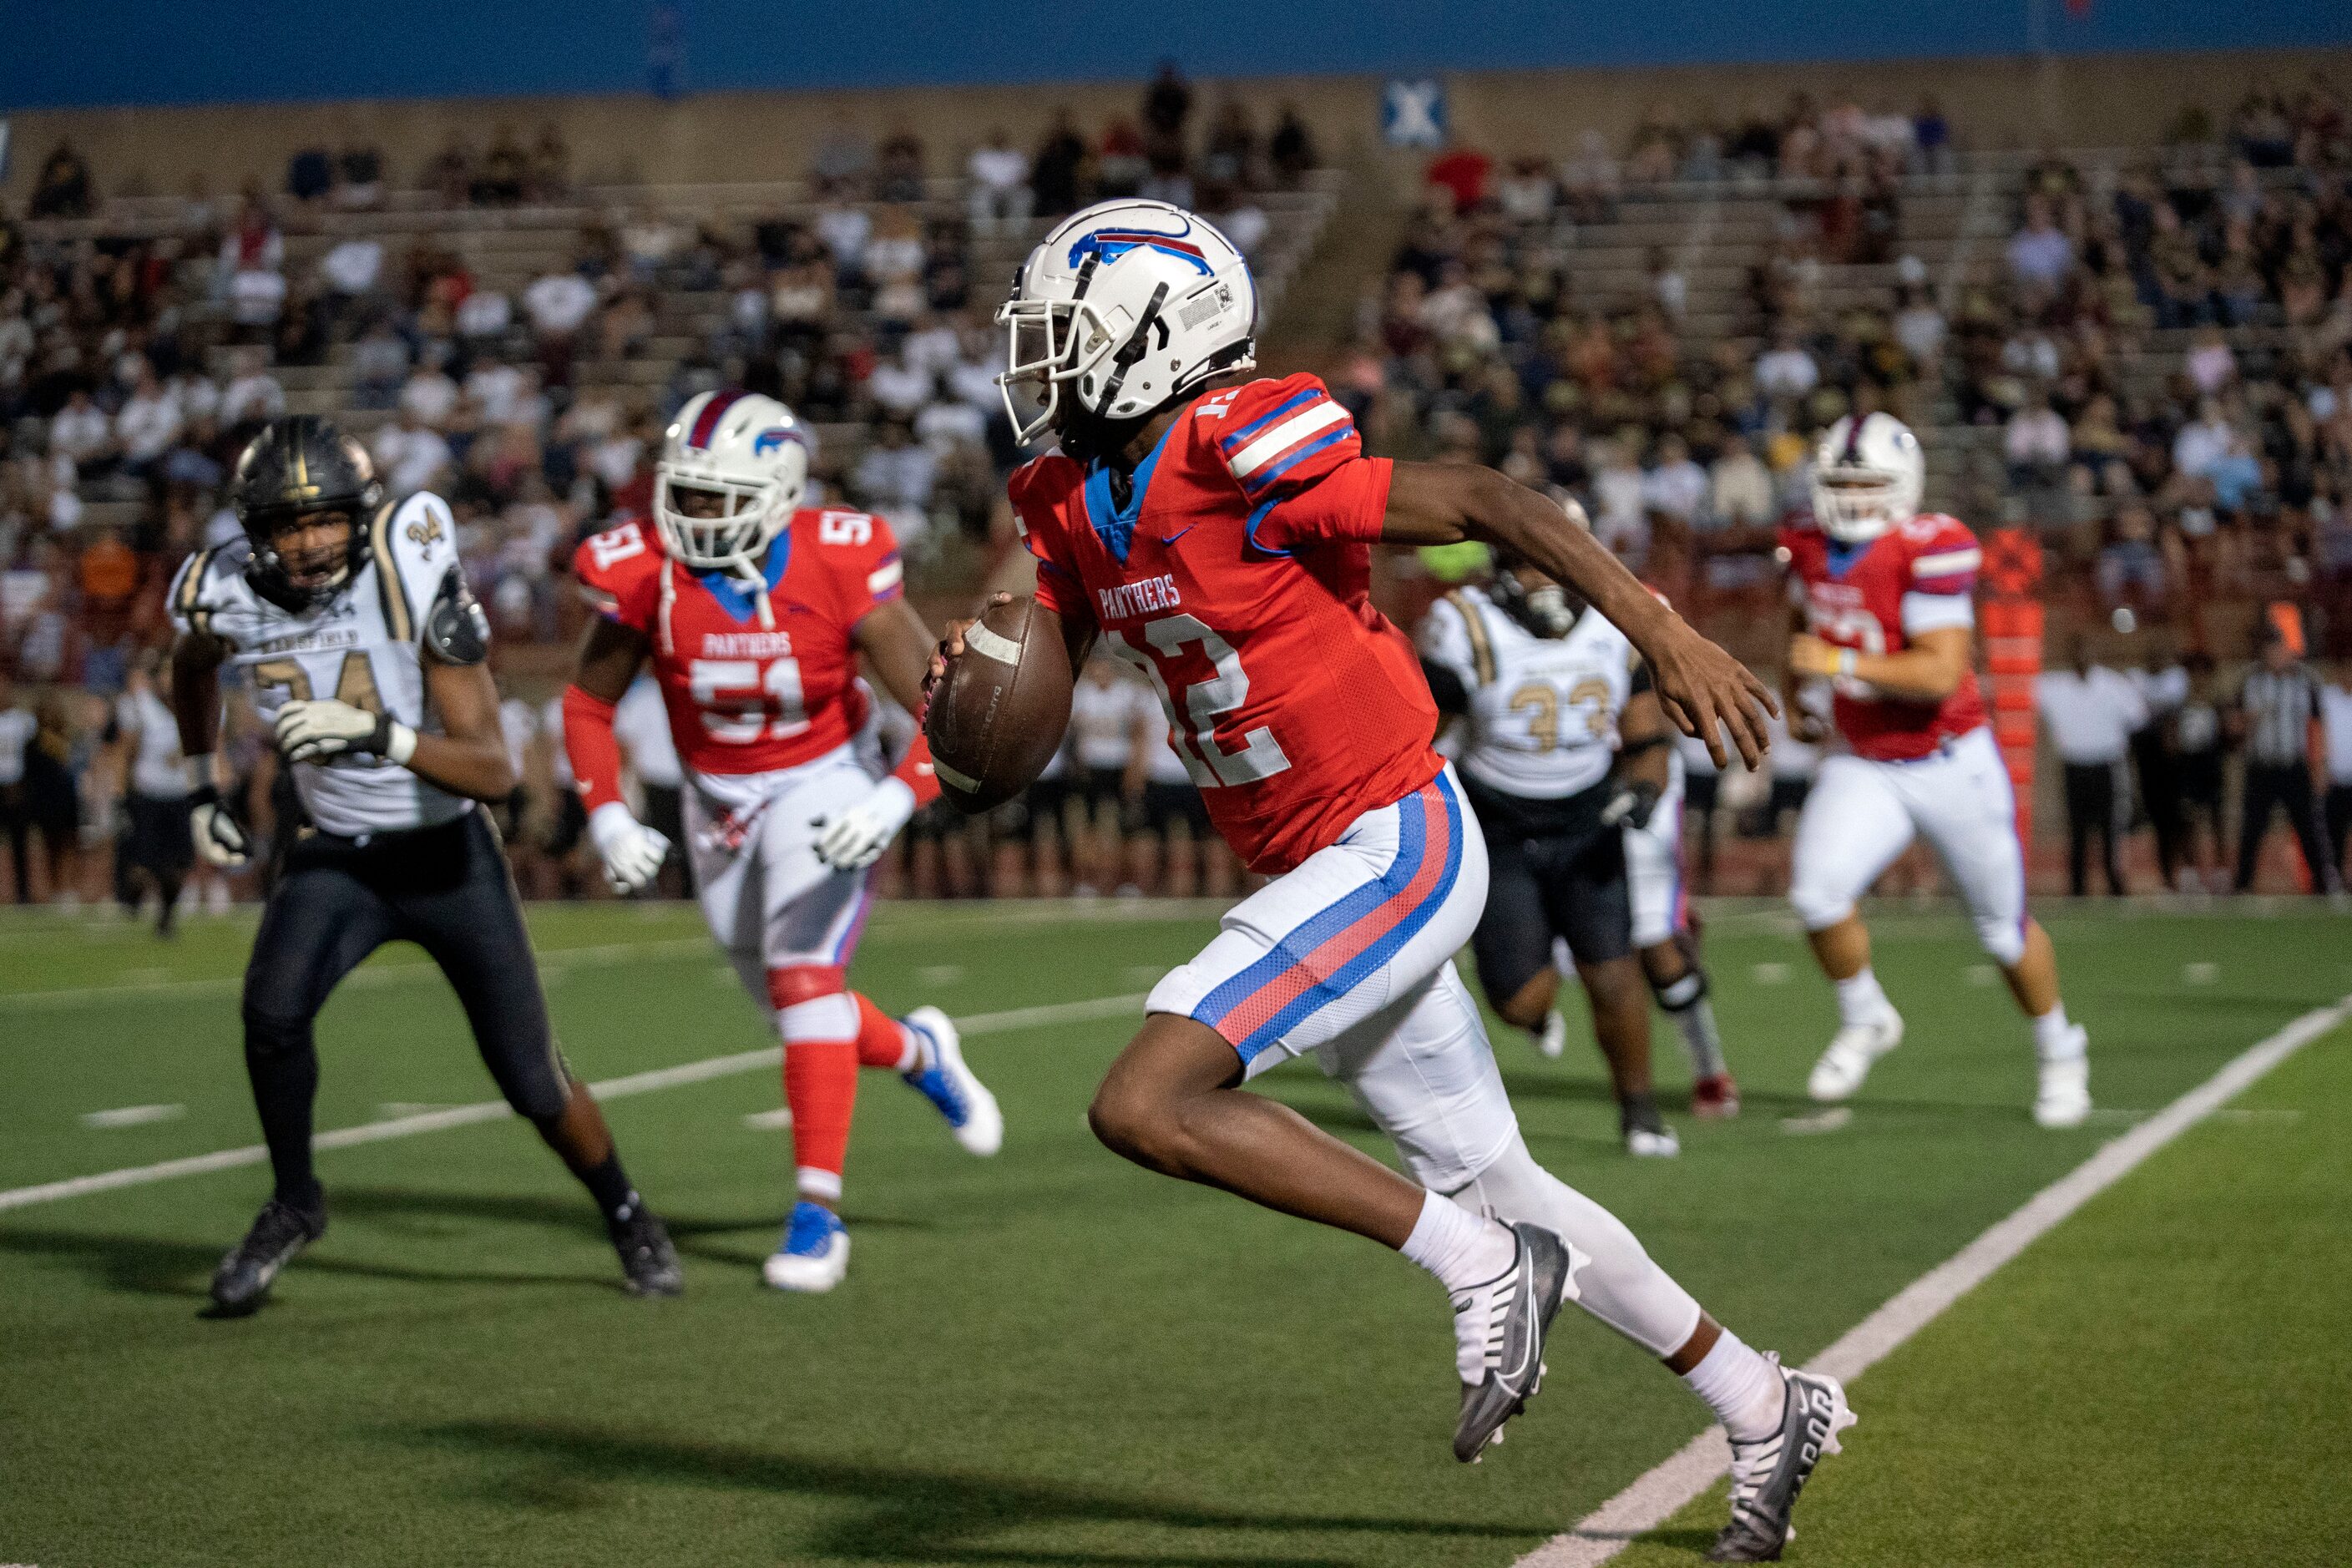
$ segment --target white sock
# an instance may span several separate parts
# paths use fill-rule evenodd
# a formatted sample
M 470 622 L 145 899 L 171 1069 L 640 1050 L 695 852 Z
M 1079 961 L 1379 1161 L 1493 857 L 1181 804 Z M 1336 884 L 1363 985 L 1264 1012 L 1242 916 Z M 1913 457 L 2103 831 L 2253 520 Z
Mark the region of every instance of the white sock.
M 1707 1354 L 1683 1378 L 1691 1389 L 1712 1408 L 1734 1442 L 1754 1442 L 1769 1436 L 1780 1426 L 1783 1415 L 1784 1380 L 1777 1366 L 1725 1329 Z
M 901 1021 L 897 1024 L 902 1041 L 902 1054 L 894 1069 L 902 1075 L 926 1070 L 936 1064 L 929 1059 L 931 1055 L 925 1043 L 925 1037 Z
M 1891 1004 L 1876 979 L 1873 968 L 1866 966 L 1851 978 L 1834 981 L 1842 1025 L 1873 1024 L 1892 1010 Z
M 1439 1194 L 1429 1192 L 1413 1230 L 1401 1249 L 1403 1256 L 1431 1272 L 1451 1293 L 1494 1280 L 1510 1267 L 1516 1254 L 1517 1239 L 1502 1224 L 1472 1214 Z
M 2084 1054 L 2084 1042 L 2074 1034 L 2062 1001 L 2045 1014 L 2032 1019 L 2037 1056 L 2043 1062 L 2073 1059 Z

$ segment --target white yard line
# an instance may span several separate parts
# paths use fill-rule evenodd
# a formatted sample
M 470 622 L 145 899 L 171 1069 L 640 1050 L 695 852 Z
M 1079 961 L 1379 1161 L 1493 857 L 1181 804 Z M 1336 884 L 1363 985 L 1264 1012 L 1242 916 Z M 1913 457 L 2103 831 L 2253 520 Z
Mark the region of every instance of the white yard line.
M 121 1169 L 0 1192 L 0 1211 L 259 1163 L 268 1158 L 265 1145 L 248 1145 L 146 1165 Z M 589 1086 L 600 1101 L 646 1093 L 775 1066 L 781 1061 L 782 1047 L 769 1047 L 602 1080 Z M 321 1151 L 340 1149 L 503 1119 L 513 1114 L 503 1100 L 467 1104 L 323 1132 L 313 1138 L 313 1148 Z M 1128 994 L 973 1015 L 955 1020 L 961 1034 L 970 1037 L 1138 1013 L 1146 999 L 1144 994 Z
M 1808 1369 L 1850 1382 L 1890 1353 L 2025 1248 L 2198 1122 L 2206 1119 L 2298 1049 L 2338 1026 L 2352 1012 L 2352 995 L 2304 1016 L 2251 1047 L 2160 1111 L 2101 1147 L 2090 1159 L 2036 1194 L 1942 1264 L 1909 1285 L 1808 1363 Z M 1613 1558 L 1633 1539 L 1657 1528 L 1724 1476 L 1729 1455 L 1721 1427 L 1713 1426 L 1563 1533 L 1517 1561 L 1517 1568 L 1592 1568 Z

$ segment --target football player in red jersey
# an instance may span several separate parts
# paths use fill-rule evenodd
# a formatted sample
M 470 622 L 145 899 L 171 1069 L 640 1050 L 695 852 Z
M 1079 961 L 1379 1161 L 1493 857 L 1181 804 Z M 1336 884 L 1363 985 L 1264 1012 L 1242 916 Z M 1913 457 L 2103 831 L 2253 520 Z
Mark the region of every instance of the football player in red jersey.
M 1536 1165 L 1520 1137 L 1475 1004 L 1450 961 L 1475 925 L 1488 879 L 1483 840 L 1451 771 L 1431 747 L 1436 710 L 1411 643 L 1369 602 L 1370 545 L 1488 541 L 1534 563 L 1627 630 L 1675 714 L 1722 750 L 1720 722 L 1748 756 L 1759 753 L 1770 697 L 1746 669 L 1683 624 L 1552 502 L 1486 469 L 1366 458 L 1349 413 L 1312 375 L 1253 380 L 1255 288 L 1242 257 L 1208 222 L 1166 203 L 1120 200 L 1067 218 L 1029 257 L 998 320 L 1011 331 L 1005 399 L 1024 440 L 1054 432 L 1061 448 L 1016 472 L 1010 492 L 1037 567 L 1037 604 L 1058 621 L 1076 668 L 1097 639 L 1151 681 L 1215 827 L 1268 885 L 1228 911 L 1213 942 L 1154 988 L 1144 1025 L 1103 1081 L 1089 1113 L 1100 1138 L 1137 1163 L 1375 1239 L 1429 1268 L 1454 1297 L 1463 1405 L 1454 1451 L 1471 1461 L 1537 1389 L 1544 1332 L 1562 1300 L 1574 1300 L 1684 1373 L 1724 1417 L 1735 1439 L 1735 1514 L 1717 1548 L 1734 1561 L 1778 1553 L 1796 1490 L 1850 1413 L 1833 1381 L 1788 1372 L 1719 1328 L 1612 1215 Z M 1280 1061 L 1308 1053 L 1343 1081 L 1400 1148 L 1410 1179 L 1241 1085 Z
M 992 1155 L 1002 1142 L 998 1105 L 965 1064 L 950 1019 L 930 1006 L 893 1020 L 845 982 L 871 902 L 868 868 L 919 804 L 938 794 L 921 736 L 895 771 L 877 778 L 856 743 L 871 706 L 856 679 L 860 653 L 895 698 L 918 710 L 931 634 L 903 599 L 900 555 L 887 522 L 858 511 L 802 507 L 810 458 L 808 436 L 781 402 L 724 390 L 689 400 L 668 430 L 655 478 L 652 528 L 632 520 L 583 542 L 574 560 L 580 584 L 598 611 L 564 700 L 565 744 L 609 879 L 624 894 L 641 890 L 657 873 L 669 846 L 635 818 L 621 797 L 614 707 L 649 658 L 688 778 L 684 806 L 698 894 L 712 932 L 782 1036 L 800 1198 L 763 1275 L 777 1289 L 822 1292 L 841 1280 L 849 1243 L 836 1211 L 859 1067 L 893 1069 L 936 1104 L 966 1150 Z
M 1811 1073 L 1808 1089 L 1816 1100 L 1843 1101 L 1857 1090 L 1874 1061 L 1901 1043 L 1905 1025 L 1876 980 L 1856 901 L 1916 835 L 1927 838 L 1960 890 L 1979 934 L 2032 1025 L 2041 1073 L 2033 1116 L 2044 1127 L 2079 1126 L 2090 1112 L 2085 1031 L 2065 1015 L 2052 941 L 2026 911 L 2024 869 L 2011 778 L 1990 730 L 1973 668 L 1973 587 L 1980 554 L 1974 534 L 1953 517 L 1918 512 L 1925 465 L 1916 437 L 1892 416 L 1876 412 L 1836 421 L 1816 451 L 1813 525 L 1788 531 L 1782 542 L 1799 598 L 1785 678 L 1791 727 L 1820 728 L 1792 700 L 1796 681 L 1822 677 L 1833 681 L 1833 726 L 1847 749 L 1826 759 L 1799 818 L 1790 897 L 1822 968 L 1835 984 L 1842 1025 Z

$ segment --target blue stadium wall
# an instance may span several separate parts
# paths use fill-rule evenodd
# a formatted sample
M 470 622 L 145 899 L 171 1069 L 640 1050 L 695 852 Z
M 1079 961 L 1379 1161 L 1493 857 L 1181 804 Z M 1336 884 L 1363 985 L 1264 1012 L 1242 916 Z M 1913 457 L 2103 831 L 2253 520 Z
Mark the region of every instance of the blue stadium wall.
M 726 90 L 1139 79 L 1164 55 L 1202 77 L 1974 57 L 2182 49 L 2319 47 L 2352 44 L 2352 3 L 2332 0 L 2094 0 L 2078 15 L 2059 0 L 1962 3 L 1701 0 L 1681 5 L 1628 5 L 1615 0 L 1460 0 L 1423 5 L 1320 0 L 1193 0 L 1160 6 L 1127 0 L 1007 0 L 958 6 L 911 0 L 846 0 L 818 5 L 764 0 L 574 0 L 560 5 L 499 0 L 310 0 L 303 5 L 233 0 L 97 0 L 87 5 L 0 0 L 0 110 L 496 95 Z

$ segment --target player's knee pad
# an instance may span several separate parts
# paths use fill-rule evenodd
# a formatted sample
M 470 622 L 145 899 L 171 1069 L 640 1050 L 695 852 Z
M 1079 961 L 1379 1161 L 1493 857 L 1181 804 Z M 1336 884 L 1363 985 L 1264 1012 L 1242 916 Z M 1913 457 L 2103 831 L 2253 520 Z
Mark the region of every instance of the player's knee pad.
M 1973 923 L 1982 948 L 2003 968 L 2012 968 L 2021 961 L 2026 949 L 2026 929 L 2024 920 L 2015 917 L 1984 915 L 1973 917 Z
M 1466 1209 L 1508 1222 L 1527 1222 L 1551 1231 L 1586 1259 L 1572 1274 L 1569 1297 L 1589 1312 L 1657 1356 L 1667 1356 L 1686 1342 L 1700 1319 L 1699 1304 L 1649 1257 L 1638 1239 L 1616 1216 L 1540 1166 L 1516 1135 L 1499 1156 L 1450 1197 Z
M 859 1032 L 860 1020 L 855 998 L 846 989 L 844 973 L 838 966 L 793 965 L 769 969 L 767 977 L 769 1000 L 775 1010 L 779 1031 L 786 1040 L 855 1040 Z
M 1706 998 L 1710 990 L 1704 970 L 1694 965 L 1679 978 L 1662 985 L 1652 980 L 1653 991 L 1659 1005 L 1671 1014 L 1685 1011 Z

